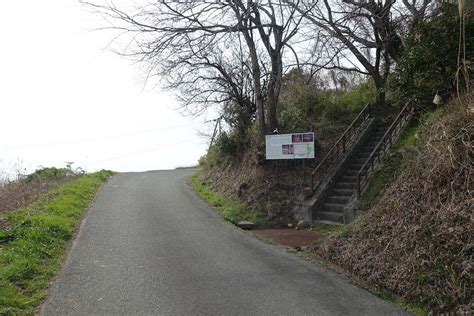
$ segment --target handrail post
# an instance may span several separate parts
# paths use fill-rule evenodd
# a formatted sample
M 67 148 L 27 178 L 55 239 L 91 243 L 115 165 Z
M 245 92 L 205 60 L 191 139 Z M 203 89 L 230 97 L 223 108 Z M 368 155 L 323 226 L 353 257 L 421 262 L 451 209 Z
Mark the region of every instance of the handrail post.
M 358 172 L 357 178 L 358 176 L 357 187 L 357 197 L 359 201 L 360 198 L 361 191 L 360 180 L 360 172 Z

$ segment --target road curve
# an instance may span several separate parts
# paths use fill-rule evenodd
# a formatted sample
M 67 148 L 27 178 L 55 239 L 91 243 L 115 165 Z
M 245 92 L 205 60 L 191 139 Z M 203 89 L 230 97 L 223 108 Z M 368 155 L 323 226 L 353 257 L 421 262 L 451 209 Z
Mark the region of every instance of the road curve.
M 279 247 L 266 244 L 225 222 L 197 196 L 186 184 L 186 178 L 195 171 L 189 170 L 153 171 L 141 173 L 122 173 L 113 177 L 100 191 L 82 226 L 76 241 L 66 261 L 63 271 L 53 285 L 50 297 L 40 310 L 43 315 L 397 315 L 404 313 L 394 306 L 349 283 L 347 279 L 324 268 L 305 261 Z

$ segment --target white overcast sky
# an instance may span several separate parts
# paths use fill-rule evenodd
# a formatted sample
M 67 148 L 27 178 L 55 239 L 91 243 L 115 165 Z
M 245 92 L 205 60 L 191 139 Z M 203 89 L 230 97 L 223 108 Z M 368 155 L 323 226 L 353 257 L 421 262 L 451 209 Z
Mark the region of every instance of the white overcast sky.
M 40 166 L 63 166 L 69 161 L 90 171 L 104 168 L 119 171 L 137 171 L 172 168 L 196 164 L 199 157 L 205 153 L 206 140 L 198 136 L 197 130 L 204 130 L 204 117 L 193 119 L 183 116 L 175 110 L 178 106 L 171 95 L 144 87 L 138 66 L 104 49 L 111 38 L 111 33 L 91 30 L 103 24 L 100 17 L 92 15 L 75 0 L 49 0 L 45 1 L 27 0 L 23 1 L 0 1 L 0 36 L 1 40 L 0 55 L 0 170 L 13 170 L 19 160 L 21 167 L 30 171 Z

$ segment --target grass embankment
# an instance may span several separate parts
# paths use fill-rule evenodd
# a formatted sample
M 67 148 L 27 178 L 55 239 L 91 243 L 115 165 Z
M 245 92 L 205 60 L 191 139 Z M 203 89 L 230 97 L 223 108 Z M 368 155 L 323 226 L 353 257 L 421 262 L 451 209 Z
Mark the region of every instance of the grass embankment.
M 211 206 L 215 208 L 224 219 L 234 224 L 243 220 L 254 222 L 257 227 L 265 227 L 267 224 L 264 214 L 260 212 L 252 212 L 247 209 L 245 205 L 230 198 L 226 197 L 206 186 L 205 181 L 201 180 L 200 177 L 202 170 L 190 177 L 189 182 L 190 185 L 199 196 Z
M 473 248 L 473 230 L 472 213 L 474 202 L 472 194 L 474 165 L 473 154 L 473 141 L 474 129 L 472 114 L 467 113 L 466 108 L 454 102 L 424 117 L 416 130 L 409 131 L 406 138 L 401 140 L 393 156 L 385 160 L 375 177 L 376 191 L 386 187 L 384 194 L 366 196 L 365 204 L 373 205 L 362 218 L 348 226 L 343 234 L 330 237 L 318 250 L 327 259 L 358 279 L 367 281 L 368 285 L 410 304 L 423 307 L 414 311 L 422 314 L 431 310 L 435 313 L 449 312 L 456 313 L 466 313 L 473 308 L 472 252 Z M 392 161 L 398 155 L 400 161 Z M 466 102 L 473 102 L 472 98 Z
M 0 231 L 0 314 L 32 314 L 35 308 L 45 299 L 48 285 L 59 269 L 70 240 L 73 236 L 78 224 L 86 210 L 94 198 L 99 187 L 113 174 L 109 171 L 103 171 L 85 175 L 50 192 L 38 201 L 13 213 L 6 215 L 8 229 Z

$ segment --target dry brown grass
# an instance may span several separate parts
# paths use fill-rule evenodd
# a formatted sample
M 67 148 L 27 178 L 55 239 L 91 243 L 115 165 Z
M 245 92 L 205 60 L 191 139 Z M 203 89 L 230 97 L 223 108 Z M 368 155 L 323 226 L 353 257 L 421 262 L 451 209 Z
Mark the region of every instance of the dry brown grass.
M 14 181 L 8 181 L 1 185 L 0 186 L 0 229 L 6 227 L 7 223 L 3 218 L 2 214 L 10 213 L 15 211 L 32 203 L 45 194 L 50 190 L 55 188 L 64 183 L 74 179 L 77 177 L 63 177 L 52 179 L 35 179 L 28 182 L 25 177 L 20 177 Z
M 27 205 L 30 203 L 39 195 L 58 185 L 61 181 L 60 180 L 38 181 L 27 182 L 23 180 L 18 180 L 5 185 L 5 186 L 0 187 L 0 214 L 6 212 L 10 212 Z
M 468 312 L 473 310 L 473 306 L 474 202 L 474 125 L 473 115 L 456 100 L 431 117 L 422 125 L 415 145 L 404 151 L 404 170 L 389 188 L 384 198 L 360 220 L 352 225 L 344 235 L 330 238 L 318 251 L 350 273 L 381 289 L 395 294 L 407 302 L 427 307 L 437 312 Z M 462 100 L 472 104 L 472 97 Z

